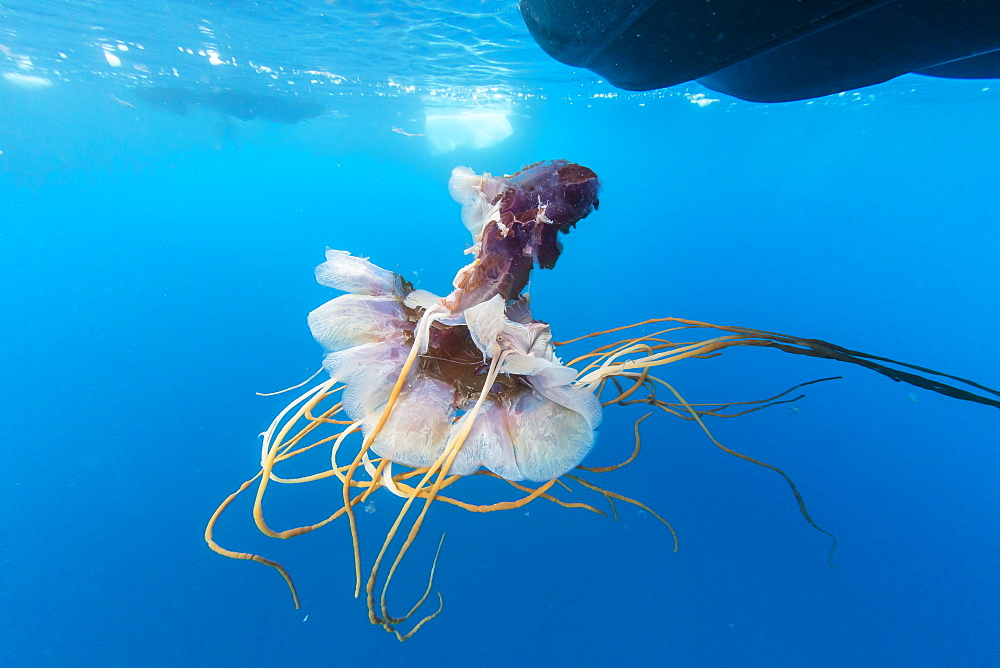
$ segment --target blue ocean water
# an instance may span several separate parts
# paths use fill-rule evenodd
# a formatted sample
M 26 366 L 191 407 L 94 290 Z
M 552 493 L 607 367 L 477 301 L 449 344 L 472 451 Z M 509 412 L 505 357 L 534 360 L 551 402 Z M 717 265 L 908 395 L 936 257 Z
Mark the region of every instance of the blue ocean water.
M 447 532 L 434 584 L 444 611 L 404 645 L 368 622 L 363 600 L 355 600 L 350 535 L 342 522 L 285 542 L 260 536 L 244 497 L 223 516 L 215 536 L 224 546 L 281 560 L 295 579 L 304 606 L 296 611 L 280 576 L 259 564 L 224 559 L 205 547 L 203 526 L 219 503 L 259 469 L 259 436 L 288 398 L 255 396 L 301 382 L 320 366 L 321 352 L 305 326 L 305 314 L 336 294 L 316 284 L 312 273 L 327 246 L 360 254 L 434 292 L 446 293 L 470 240 L 446 186 L 453 166 L 506 174 L 536 160 L 565 158 L 591 167 L 602 178 L 601 208 L 564 239 L 565 252 L 554 271 L 536 272 L 531 287 L 533 312 L 564 339 L 649 318 L 675 316 L 807 336 L 999 385 L 1000 85 L 905 77 L 874 88 L 806 103 L 755 105 L 717 96 L 694 85 L 659 94 L 619 94 L 590 75 L 562 68 L 534 50 L 511 5 L 462 14 L 457 3 L 295 3 L 12 3 L 0 7 L 0 123 L 0 313 L 0 413 L 6 453 L 0 485 L 2 665 L 986 665 L 998 663 L 1000 422 L 995 408 L 957 401 L 847 365 L 750 348 L 672 365 L 662 374 L 693 402 L 754 400 L 819 377 L 844 376 L 809 388 L 801 401 L 709 425 L 723 444 L 782 468 L 794 479 L 817 523 L 840 539 L 829 568 L 829 540 L 806 524 L 781 477 L 716 450 L 696 426 L 663 413 L 643 423 L 643 451 L 632 465 L 594 481 L 645 503 L 674 524 L 681 543 L 676 555 L 666 528 L 635 507 L 618 504 L 619 521 L 538 501 L 521 510 L 478 515 L 436 503 L 391 595 L 401 610 L 419 595 L 439 536 Z M 180 115 L 137 99 L 136 85 L 205 90 L 215 86 L 324 105 L 323 114 L 295 125 L 234 118 L 199 104 Z M 472 109 L 506 115 L 513 134 L 492 146 L 433 153 L 425 117 Z M 286 527 L 319 521 L 339 505 L 339 487 L 320 484 L 269 498 L 269 522 Z M 643 410 L 608 408 L 589 465 L 615 464 L 632 450 L 632 423 Z M 400 504 L 386 492 L 358 520 L 368 561 Z M 512 491 L 473 480 L 468 488 L 509 500 Z M 607 509 L 602 499 L 578 490 L 567 496 Z

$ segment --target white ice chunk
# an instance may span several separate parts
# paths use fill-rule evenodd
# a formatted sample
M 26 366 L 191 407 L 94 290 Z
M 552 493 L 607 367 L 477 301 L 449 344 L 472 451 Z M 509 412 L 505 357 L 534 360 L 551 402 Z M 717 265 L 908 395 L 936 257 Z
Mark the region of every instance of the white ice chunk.
M 27 90 L 35 90 L 47 88 L 52 86 L 52 80 L 38 76 L 18 73 L 16 72 L 6 72 L 1 76 L 9 83 L 20 88 Z
M 462 147 L 477 149 L 489 148 L 501 142 L 513 134 L 513 128 L 510 123 L 507 113 L 498 111 L 469 111 L 459 114 L 426 114 L 425 133 L 431 153 L 435 155 L 450 152 Z

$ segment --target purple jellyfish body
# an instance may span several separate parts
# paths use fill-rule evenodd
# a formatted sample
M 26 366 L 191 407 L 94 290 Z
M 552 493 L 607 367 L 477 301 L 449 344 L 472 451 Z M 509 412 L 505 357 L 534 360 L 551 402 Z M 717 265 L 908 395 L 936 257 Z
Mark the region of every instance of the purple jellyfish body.
M 463 220 L 473 236 L 472 262 L 457 273 L 453 291 L 444 298 L 411 287 L 398 276 L 343 251 L 328 250 L 326 261 L 316 269 L 318 282 L 348 292 L 315 310 L 308 318 L 314 337 L 329 351 L 323 364 L 332 379 L 344 384 L 344 411 L 368 435 L 375 434 L 370 449 L 383 458 L 411 467 L 430 467 L 455 443 L 447 472 L 466 476 L 484 467 L 509 480 L 548 481 L 578 466 L 594 444 L 594 431 L 601 419 L 601 405 L 591 388 L 573 386 L 577 372 L 561 364 L 554 352 L 549 325 L 533 319 L 524 290 L 533 267 L 553 268 L 561 251 L 558 232 L 567 232 L 598 205 L 598 179 L 590 169 L 564 161 L 537 163 L 511 176 L 477 175 L 466 168 L 455 168 L 448 186 L 454 198 L 463 204 Z M 403 389 L 391 397 L 401 374 L 408 373 Z

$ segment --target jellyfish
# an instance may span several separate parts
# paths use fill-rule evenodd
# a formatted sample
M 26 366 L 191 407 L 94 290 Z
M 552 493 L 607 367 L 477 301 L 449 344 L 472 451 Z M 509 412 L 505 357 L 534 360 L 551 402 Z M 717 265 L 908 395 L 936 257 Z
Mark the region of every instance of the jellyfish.
M 471 234 L 470 262 L 456 272 L 451 291 L 444 297 L 416 288 L 402 277 L 350 252 L 330 249 L 316 271 L 317 282 L 342 293 L 308 314 L 311 334 L 325 351 L 321 368 L 327 378 L 302 392 L 280 411 L 263 434 L 259 471 L 219 505 L 205 529 L 205 539 L 213 551 L 231 558 L 256 561 L 276 569 L 285 580 L 297 609 L 300 601 L 291 576 L 281 564 L 261 556 L 229 550 L 214 541 L 214 526 L 237 495 L 256 485 L 252 517 L 264 535 L 288 540 L 344 517 L 352 537 L 356 598 L 364 591 L 369 620 L 404 641 L 443 611 L 442 595 L 434 612 L 415 618 L 430 595 L 443 535 L 430 567 L 424 594 L 401 616 L 391 615 L 388 603 L 389 583 L 419 534 L 431 505 L 445 502 L 477 514 L 516 509 L 540 498 L 570 509 L 608 514 L 591 503 L 565 501 L 558 492 L 577 485 L 603 498 L 617 520 L 616 502 L 635 505 L 664 524 L 678 550 L 677 534 L 668 521 L 640 501 L 595 484 L 589 476 L 613 472 L 635 461 L 641 449 L 640 424 L 657 410 L 695 423 L 714 445 L 729 454 L 773 471 L 787 482 L 805 521 L 831 538 L 831 556 L 837 540 L 814 521 L 792 479 L 779 468 L 735 451 L 716 440 L 706 423 L 706 417 L 733 417 L 803 398 L 795 389 L 831 378 L 808 381 L 766 399 L 712 404 L 691 404 L 662 376 L 660 367 L 688 360 L 707 360 L 734 346 L 755 346 L 860 365 L 894 379 L 962 399 L 1000 407 L 999 392 L 958 377 L 844 348 L 824 341 L 673 317 L 657 318 L 555 342 L 551 325 L 535 318 L 526 289 L 533 269 L 554 269 L 563 248 L 560 238 L 599 207 L 599 179 L 591 169 L 563 160 L 532 164 L 509 176 L 480 175 L 462 166 L 452 171 L 448 191 L 461 206 L 461 220 Z M 339 488 L 340 503 L 318 523 L 280 530 L 266 522 L 264 499 L 269 485 L 307 484 L 332 479 Z M 622 462 L 607 466 L 584 466 L 606 407 L 640 405 L 653 409 L 634 421 L 634 451 Z M 382 489 L 404 500 L 373 561 L 363 559 L 355 506 L 373 512 L 373 494 Z M 460 500 L 461 479 L 475 475 L 491 477 L 515 489 L 520 496 L 481 506 Z M 307 476 L 284 478 L 278 472 L 290 459 L 323 451 L 323 469 Z M 555 352 L 562 346 L 593 341 L 596 347 L 565 362 Z

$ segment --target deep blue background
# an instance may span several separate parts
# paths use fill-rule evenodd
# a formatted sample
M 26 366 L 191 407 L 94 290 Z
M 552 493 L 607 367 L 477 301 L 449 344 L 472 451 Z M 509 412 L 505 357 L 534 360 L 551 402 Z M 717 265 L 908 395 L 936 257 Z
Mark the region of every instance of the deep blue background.
M 246 499 L 225 516 L 215 536 L 226 546 L 282 559 L 299 585 L 305 607 L 295 612 L 280 577 L 263 566 L 218 558 L 202 542 L 203 525 L 218 503 L 256 470 L 260 433 L 285 402 L 253 395 L 296 383 L 319 366 L 320 352 L 304 326 L 307 312 L 335 294 L 312 282 L 325 245 L 362 254 L 438 293 L 446 292 L 468 239 L 445 184 L 454 164 L 500 173 L 539 159 L 568 158 L 594 168 L 603 181 L 602 208 L 568 237 L 560 266 L 532 283 L 535 314 L 552 324 L 557 340 L 650 317 L 672 315 L 812 336 L 998 385 L 1000 229 L 1000 101 L 977 86 L 927 81 L 918 96 L 884 93 L 867 105 L 834 101 L 772 106 L 720 103 L 702 109 L 680 98 L 537 103 L 519 110 L 513 138 L 493 149 L 431 157 L 422 144 L 373 121 L 360 102 L 352 113 L 288 127 L 122 107 L 92 85 L 0 92 L 0 412 L 4 452 L 0 510 L 0 662 L 7 664 L 298 664 L 302 665 L 635 664 L 988 664 L 997 662 L 999 417 L 995 409 L 951 400 L 843 365 L 748 349 L 663 370 L 691 401 L 755 399 L 812 378 L 840 374 L 846 379 L 813 387 L 801 403 L 711 425 L 724 444 L 783 468 L 795 479 L 817 521 L 841 539 L 833 570 L 826 566 L 827 539 L 806 525 L 780 477 L 717 451 L 693 425 L 659 414 L 646 423 L 644 452 L 631 467 L 595 481 L 647 502 L 678 528 L 682 550 L 672 555 L 668 533 L 650 517 L 622 506 L 620 522 L 539 502 L 520 512 L 473 515 L 437 504 L 393 596 L 401 608 L 418 589 L 440 531 L 448 532 L 435 586 L 444 596 L 445 612 L 404 646 L 367 622 L 363 601 L 354 601 L 349 535 L 342 524 L 279 545 L 256 534 Z M 272 518 L 283 527 L 318 520 L 337 502 L 333 485 L 273 497 Z M 633 413 L 610 408 L 589 464 L 613 463 L 630 450 Z M 397 504 L 383 494 L 375 514 L 360 517 L 369 559 Z

